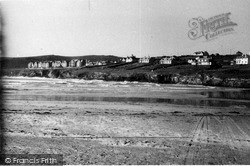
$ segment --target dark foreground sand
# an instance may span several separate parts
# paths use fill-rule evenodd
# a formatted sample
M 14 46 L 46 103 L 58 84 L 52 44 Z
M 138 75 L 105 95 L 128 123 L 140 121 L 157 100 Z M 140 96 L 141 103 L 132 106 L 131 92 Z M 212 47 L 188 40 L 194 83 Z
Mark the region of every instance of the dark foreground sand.
M 27 153 L 35 154 L 44 153 L 63 154 L 64 158 L 65 164 L 250 164 L 250 113 L 246 107 L 238 107 L 234 106 L 221 108 L 215 107 L 182 106 L 162 103 L 133 103 L 125 102 L 57 101 L 43 101 L 7 100 L 4 114 L 6 121 L 5 131 L 7 140 L 5 149 L 7 153 Z

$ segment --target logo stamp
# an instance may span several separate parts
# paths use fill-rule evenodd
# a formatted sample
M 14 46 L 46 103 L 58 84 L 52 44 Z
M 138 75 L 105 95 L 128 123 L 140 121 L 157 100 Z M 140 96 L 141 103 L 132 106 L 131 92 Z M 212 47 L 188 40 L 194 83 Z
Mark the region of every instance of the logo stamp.
M 188 37 L 193 40 L 195 40 L 199 38 L 204 36 L 206 40 L 210 40 L 215 38 L 220 35 L 223 35 L 228 34 L 234 31 L 234 26 L 238 26 L 237 25 L 234 21 L 233 23 L 229 17 L 232 14 L 229 12 L 227 13 L 222 14 L 206 19 L 205 19 L 201 17 L 194 18 L 190 20 L 189 21 L 189 26 L 191 29 L 188 33 Z

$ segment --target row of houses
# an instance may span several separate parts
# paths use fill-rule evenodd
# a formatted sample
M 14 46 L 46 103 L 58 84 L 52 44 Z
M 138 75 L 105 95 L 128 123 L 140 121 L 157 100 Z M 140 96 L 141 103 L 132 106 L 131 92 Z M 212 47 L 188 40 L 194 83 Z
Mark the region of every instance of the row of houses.
M 77 59 L 73 59 L 69 61 L 64 60 L 62 61 L 52 61 L 36 62 L 32 62 L 28 63 L 28 67 L 29 69 L 34 68 L 68 68 L 88 66 L 101 66 L 106 65 L 112 63 L 120 63 L 118 62 L 127 63 L 135 62 L 140 63 L 155 63 L 173 65 L 184 63 L 192 65 L 196 65 L 209 66 L 213 64 L 214 63 L 219 63 L 223 65 L 249 65 L 250 63 L 250 56 L 246 54 L 237 55 L 234 59 L 234 56 L 221 56 L 219 57 L 209 56 L 207 52 L 195 52 L 196 55 L 178 56 L 180 57 L 174 56 L 168 56 L 154 57 L 146 56 L 141 58 L 137 58 L 133 55 L 129 57 L 121 59 L 120 61 L 109 61 L 111 62 L 103 61 L 93 61 Z
M 155 61 L 155 58 L 151 58 L 150 56 L 146 56 L 141 58 L 136 58 L 133 56 L 125 58 L 124 59 L 123 57 L 122 62 L 127 63 L 135 62 L 144 63 L 150 63 Z M 166 56 L 162 57 L 162 59 L 159 59 L 159 63 L 162 64 L 172 64 L 172 60 L 175 59 L 171 56 Z
M 193 65 L 198 65 L 207 66 L 212 65 L 212 62 L 217 60 L 211 56 L 199 54 L 196 53 L 196 55 L 186 56 L 185 58 L 181 56 L 180 57 L 174 56 L 162 56 L 160 59 L 159 57 L 156 61 L 155 57 L 146 56 L 141 58 L 130 57 L 124 58 L 123 57 L 122 62 L 128 63 L 132 62 L 145 63 L 149 63 L 157 61 L 156 63 L 163 64 L 174 64 L 179 61 L 186 61 L 188 64 Z M 231 65 L 246 65 L 250 64 L 250 56 L 246 54 L 241 54 L 243 55 L 240 55 L 235 58 L 230 58 L 229 62 L 226 64 Z M 226 57 L 222 57 L 223 61 L 229 61 L 225 59 L 227 58 Z
M 132 55 L 122 59 L 121 61 L 126 63 L 137 62 L 138 61 L 138 57 L 137 59 L 132 53 Z
M 98 66 L 107 65 L 107 62 L 105 61 L 95 61 L 83 60 L 77 59 L 73 59 L 69 61 L 64 60 L 62 61 L 52 61 L 34 62 L 30 62 L 28 63 L 28 67 L 29 69 L 36 68 L 45 68 L 43 69 L 52 68 L 72 68 L 76 67 L 77 68 L 85 66 Z M 113 63 L 117 63 L 116 61 L 112 62 Z
M 34 68 L 59 68 L 76 67 L 81 67 L 85 65 L 85 61 L 83 60 L 75 59 L 73 59 L 69 61 L 64 60 L 62 61 L 51 61 L 35 62 L 30 62 L 28 63 L 28 67 L 29 69 Z
M 158 61 L 159 64 L 170 64 L 168 65 L 175 63 L 173 62 L 180 60 L 175 56 L 164 56 L 160 58 L 157 59 L 149 57 L 150 56 L 145 56 L 147 57 L 143 57 L 138 59 L 133 59 L 130 57 L 125 58 L 121 61 L 128 63 L 132 62 L 147 63 Z M 186 61 L 192 65 L 211 65 L 210 58 L 209 58 L 205 56 L 199 56 L 197 57 L 188 59 L 188 61 Z
M 106 61 L 93 61 L 95 62 L 87 60 L 86 62 L 86 66 L 100 66 L 108 64 L 107 63 Z
M 199 56 L 199 57 L 187 59 L 189 60 L 187 62 L 192 65 L 201 65 L 206 66 L 211 65 L 211 59 L 213 58 L 206 56 Z

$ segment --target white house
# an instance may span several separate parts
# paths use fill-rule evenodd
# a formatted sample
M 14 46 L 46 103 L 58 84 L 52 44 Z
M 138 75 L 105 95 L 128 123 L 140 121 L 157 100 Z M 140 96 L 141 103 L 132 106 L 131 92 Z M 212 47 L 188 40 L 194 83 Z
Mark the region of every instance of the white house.
M 209 58 L 206 56 L 200 56 L 202 57 L 198 57 L 196 58 L 197 64 L 198 65 L 211 65 L 210 58 Z
M 86 64 L 84 65 L 89 66 L 94 66 L 93 62 L 89 61 L 91 60 L 86 60 Z
M 136 57 L 132 54 L 133 55 L 129 56 L 125 59 L 126 63 L 135 62 L 137 61 L 138 62 Z
M 172 64 L 172 62 L 174 58 L 173 56 L 167 56 L 169 57 L 165 57 L 160 60 L 160 64 Z
M 148 55 L 147 57 L 143 57 L 139 59 L 139 63 L 149 63 L 150 61 L 150 57 Z
M 78 59 L 72 59 L 69 63 L 69 67 L 76 67 L 76 64 Z
M 52 63 L 52 67 L 56 68 L 61 67 L 61 61 L 56 61 Z
M 122 60 L 122 62 L 126 62 L 126 58 L 122 58 L 121 62 Z
M 38 62 L 34 62 L 33 64 L 33 68 L 37 68 L 38 66 Z
M 42 64 L 41 68 L 47 68 L 45 69 L 50 68 L 52 67 L 52 62 L 50 61 L 44 61 L 46 62 L 42 62 Z
M 196 60 L 194 59 L 188 59 L 188 63 L 190 63 L 192 65 L 196 65 Z
M 194 52 L 194 55 L 199 56 L 203 56 L 204 54 L 204 52 L 202 51 L 201 51 Z
M 33 63 L 31 62 L 28 63 L 28 68 L 31 69 L 29 68 L 33 68 Z
M 126 63 L 129 63 L 133 61 L 132 57 L 127 57 L 126 59 Z
M 42 66 L 40 67 L 44 68 L 48 68 L 45 66 L 47 66 L 47 62 L 42 62 Z
M 64 59 L 61 63 L 61 66 L 64 68 L 69 67 L 69 62 L 65 60 Z
M 36 67 L 41 68 L 42 68 L 43 63 L 42 62 L 38 62 L 38 66 Z
M 236 65 L 245 65 L 249 64 L 249 55 L 245 54 L 241 55 L 243 56 L 236 57 L 235 61 L 236 63 Z
M 82 67 L 84 64 L 84 60 L 77 60 L 76 63 L 76 67 Z

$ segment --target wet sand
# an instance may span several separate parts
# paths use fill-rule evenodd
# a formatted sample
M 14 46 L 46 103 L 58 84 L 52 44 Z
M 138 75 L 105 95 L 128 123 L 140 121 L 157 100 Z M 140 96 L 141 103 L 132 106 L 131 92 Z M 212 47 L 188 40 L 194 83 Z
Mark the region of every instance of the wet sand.
M 35 154 L 44 153 L 63 154 L 65 164 L 250 164 L 250 112 L 247 106 L 248 101 L 243 98 L 240 102 L 244 104 L 236 104 L 220 106 L 216 105 L 210 106 L 206 106 L 190 103 L 186 105 L 166 102 L 150 102 L 127 100 L 117 101 L 75 100 L 82 92 L 73 93 L 73 91 L 67 94 L 74 96 L 73 100 L 65 98 L 61 100 L 55 100 L 55 96 L 66 95 L 67 88 L 52 92 L 45 88 L 39 87 L 36 89 L 28 85 L 18 89 L 19 85 L 14 85 L 12 90 L 6 90 L 4 116 L 6 121 L 5 132 L 7 140 L 5 148 L 7 153 L 26 153 Z M 120 89 L 114 90 L 111 86 L 105 95 L 104 89 L 95 93 L 84 93 L 84 97 L 118 97 L 134 97 L 143 96 L 144 92 L 151 98 L 172 96 L 172 98 L 199 99 L 199 96 L 186 93 L 182 96 L 176 92 L 158 95 L 150 95 L 149 92 L 138 90 L 138 93 L 131 92 L 122 90 L 120 93 L 111 93 Z M 221 101 L 234 102 L 232 99 L 221 99 Z M 47 94 L 47 99 L 40 97 Z M 29 100 L 23 96 L 30 96 Z

